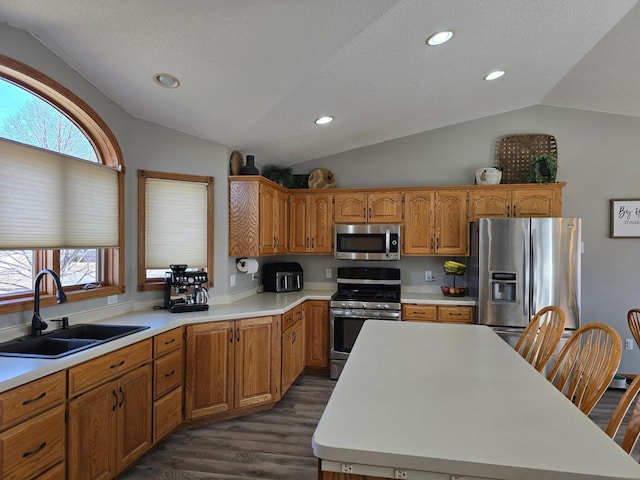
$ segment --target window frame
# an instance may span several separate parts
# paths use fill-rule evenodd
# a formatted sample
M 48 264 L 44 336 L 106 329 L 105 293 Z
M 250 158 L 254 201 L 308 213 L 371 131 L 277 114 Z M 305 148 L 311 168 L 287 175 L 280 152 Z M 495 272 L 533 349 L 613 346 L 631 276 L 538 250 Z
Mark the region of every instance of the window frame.
M 64 286 L 69 303 L 124 293 L 126 289 L 124 283 L 125 207 L 124 203 L 125 175 L 126 170 L 123 160 L 122 152 L 114 134 L 101 117 L 84 101 L 68 89 L 43 73 L 10 57 L 0 54 L 0 78 L 24 89 L 55 107 L 71 121 L 87 138 L 95 150 L 99 163 L 114 168 L 118 173 L 118 248 L 100 249 L 103 253 L 104 278 L 100 288 L 84 289 L 82 285 Z M 33 289 L 27 293 L 10 294 L 0 299 L 0 315 L 27 310 L 33 307 Z M 44 268 L 53 268 L 59 271 L 60 250 L 34 250 L 34 274 Z M 40 301 L 42 307 L 56 304 L 54 281 L 49 275 L 43 278 Z
M 192 182 L 206 184 L 207 192 L 207 261 L 208 287 L 212 288 L 214 284 L 214 194 L 215 177 L 203 176 L 143 170 L 138 170 L 138 274 L 137 291 L 154 291 L 165 290 L 165 278 L 147 278 L 146 271 L 146 180 L 150 178 L 167 180 Z

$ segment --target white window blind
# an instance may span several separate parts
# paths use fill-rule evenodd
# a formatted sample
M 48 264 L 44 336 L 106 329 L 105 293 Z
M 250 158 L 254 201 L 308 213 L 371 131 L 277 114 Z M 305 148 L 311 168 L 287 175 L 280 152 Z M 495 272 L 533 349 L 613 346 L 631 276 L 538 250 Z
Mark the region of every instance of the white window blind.
M 191 267 L 207 267 L 207 215 L 208 199 L 207 184 L 189 181 L 147 178 L 145 186 L 146 216 L 146 233 L 145 248 L 147 269 L 166 269 L 172 264 L 185 264 Z
M 16 250 L 27 249 L 91 248 L 118 247 L 118 173 L 114 168 L 0 138 L 0 249 Z

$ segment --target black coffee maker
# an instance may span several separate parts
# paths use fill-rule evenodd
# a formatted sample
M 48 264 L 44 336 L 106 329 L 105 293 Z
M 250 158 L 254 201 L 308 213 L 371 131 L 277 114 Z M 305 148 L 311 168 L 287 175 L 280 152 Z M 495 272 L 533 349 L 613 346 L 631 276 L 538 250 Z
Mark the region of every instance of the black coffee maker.
M 209 297 L 207 287 L 208 277 L 206 272 L 186 272 L 187 265 L 179 264 L 170 264 L 171 272 L 165 272 L 165 309 L 173 313 L 199 311 L 204 311 L 209 309 L 208 301 Z

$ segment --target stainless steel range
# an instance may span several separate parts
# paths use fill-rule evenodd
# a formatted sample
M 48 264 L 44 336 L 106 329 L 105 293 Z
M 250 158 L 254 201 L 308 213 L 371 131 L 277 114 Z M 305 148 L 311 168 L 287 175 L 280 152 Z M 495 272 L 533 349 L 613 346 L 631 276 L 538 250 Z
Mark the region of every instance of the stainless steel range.
M 370 320 L 386 320 L 399 321 L 401 317 L 401 291 L 400 268 L 353 267 L 338 268 L 337 276 L 338 290 L 331 296 L 330 311 L 330 337 L 331 341 L 330 360 L 330 375 L 332 379 L 337 379 L 340 375 L 358 335 L 365 321 Z

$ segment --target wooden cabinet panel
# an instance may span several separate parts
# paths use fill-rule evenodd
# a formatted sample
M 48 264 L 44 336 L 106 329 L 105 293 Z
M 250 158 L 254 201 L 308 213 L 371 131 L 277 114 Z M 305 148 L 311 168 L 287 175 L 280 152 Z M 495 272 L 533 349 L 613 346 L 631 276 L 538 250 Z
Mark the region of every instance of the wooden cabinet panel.
M 426 305 L 406 304 L 402 304 L 402 321 L 436 321 L 438 317 L 437 310 L 437 306 L 433 305 Z
M 0 394 L 0 431 L 7 428 L 63 402 L 66 397 L 66 373 L 62 371 L 15 388 Z
M 235 407 L 240 408 L 276 400 L 276 388 L 273 365 L 273 359 L 276 352 L 274 348 L 280 344 L 280 333 L 276 329 L 272 317 L 259 317 L 236 321 L 235 364 Z M 279 356 L 279 349 L 276 350 Z
M 335 193 L 335 223 L 400 223 L 402 220 L 402 193 L 398 192 L 379 191 L 370 193 L 362 192 Z
M 407 255 L 448 255 L 463 256 L 468 254 L 468 239 L 469 229 L 467 217 L 467 192 L 463 190 L 418 190 L 405 193 L 405 214 L 403 240 L 403 253 Z
M 304 369 L 304 349 L 303 326 L 302 322 L 298 322 L 284 331 L 282 335 L 282 394 L 284 395 L 289 388 Z
M 467 191 L 455 191 L 438 191 L 436 195 L 435 225 L 436 241 L 436 253 L 442 255 L 468 255 L 468 246 L 469 226 L 467 218 Z
M 229 180 L 229 256 L 239 257 L 244 256 L 260 256 L 260 184 L 259 180 L 249 181 Z
M 57 465 L 49 469 L 45 472 L 34 479 L 36 480 L 66 480 L 66 475 L 65 464 L 66 463 L 62 462 Z
M 559 201 L 558 196 L 558 189 L 519 190 L 517 189 L 512 192 L 512 197 L 513 207 L 512 216 L 519 217 L 554 217 L 561 216 L 561 206 L 558 208 Z
M 109 479 L 116 475 L 114 456 L 116 438 L 115 433 L 117 419 L 115 413 L 118 403 L 117 390 L 113 382 L 96 388 L 68 403 L 69 414 L 67 464 L 68 480 Z
M 438 306 L 438 319 L 443 322 L 450 323 L 473 323 L 473 307 L 467 306 Z
M 120 472 L 147 451 L 151 445 L 152 423 L 152 401 L 151 386 L 152 378 L 151 365 L 146 365 L 123 376 L 118 382 L 117 389 L 120 397 L 117 410 L 116 451 L 116 471 Z
M 154 361 L 154 399 L 157 399 L 177 387 L 182 386 L 183 366 L 183 354 L 182 350 L 176 350 Z
M 363 223 L 367 221 L 367 194 L 362 192 L 350 192 L 348 193 L 336 193 L 334 197 L 335 199 L 335 214 L 334 212 L 335 223 Z
M 73 397 L 99 384 L 107 381 L 150 361 L 152 357 L 152 340 L 148 339 L 97 358 L 73 367 L 68 370 L 68 374 L 69 398 Z
M 469 220 L 473 222 L 482 217 L 505 218 L 510 216 L 511 200 L 511 192 L 507 190 L 472 190 L 469 195 Z
M 289 224 L 289 253 L 332 253 L 333 249 L 333 194 L 317 193 L 310 194 L 302 193 L 292 193 L 290 197 Z
M 259 317 L 232 321 L 213 322 L 187 326 L 186 374 L 185 379 L 185 419 L 191 419 L 276 400 L 279 391 L 280 379 L 280 319 L 276 320 L 272 317 Z
M 156 358 L 173 350 L 181 348 L 184 342 L 184 327 L 179 327 L 157 335 L 153 338 L 153 345 L 154 357 Z
M 151 416 L 152 410 L 151 365 L 147 364 L 119 377 L 104 385 L 95 388 L 69 402 L 68 447 L 67 453 L 68 461 L 67 469 L 69 480 L 111 479 L 151 447 Z
M 64 460 L 65 431 L 64 406 L 61 405 L 50 410 L 20 424 L 0 435 L 0 478 L 7 480 L 20 480 L 32 478 L 48 469 L 54 465 Z
M 234 338 L 234 321 L 221 321 L 187 326 L 185 378 L 185 418 L 191 419 L 231 410 L 233 406 Z
M 456 305 L 438 305 L 416 304 L 402 304 L 402 321 L 420 321 L 450 323 L 474 323 L 474 307 L 470 306 Z
M 502 218 L 511 217 L 560 217 L 562 213 L 562 202 L 561 195 L 564 184 L 558 183 L 545 186 L 536 184 L 493 187 L 485 187 L 472 189 L 469 193 L 469 220 L 473 222 L 482 217 Z
M 402 236 L 403 238 L 403 253 L 409 255 L 432 255 L 435 251 L 435 221 L 434 217 L 435 209 L 435 192 L 431 191 L 420 191 L 418 192 L 408 192 L 405 196 L 405 212 Z
M 183 391 L 181 387 L 176 389 L 154 402 L 153 419 L 154 419 L 153 428 L 153 442 L 156 443 L 179 425 L 182 421 L 182 397 Z
M 318 300 L 312 300 L 304 302 L 304 314 L 303 318 L 304 324 L 305 346 L 304 345 L 305 359 L 305 366 L 310 367 L 325 368 L 329 368 L 329 350 L 330 346 L 329 337 L 329 302 Z

